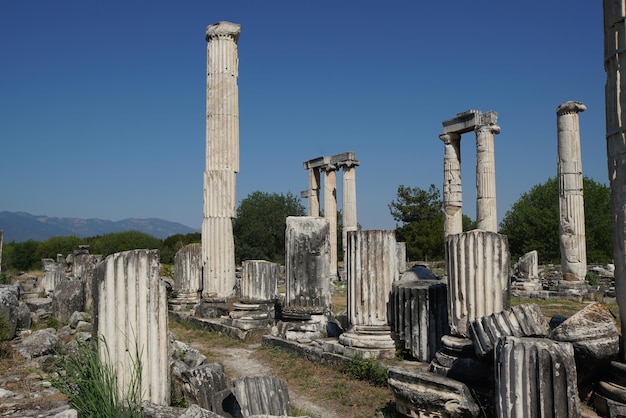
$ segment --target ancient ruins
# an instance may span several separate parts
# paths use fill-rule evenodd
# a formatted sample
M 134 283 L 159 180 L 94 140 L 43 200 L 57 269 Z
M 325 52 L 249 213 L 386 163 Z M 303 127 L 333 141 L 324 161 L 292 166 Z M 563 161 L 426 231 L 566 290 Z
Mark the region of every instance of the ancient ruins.
M 583 405 L 594 405 L 584 416 L 626 416 L 626 347 L 607 306 L 590 300 L 585 308 L 567 318 L 546 318 L 536 303 L 511 304 L 511 291 L 527 297 L 582 297 L 587 294 L 584 212 L 579 116 L 586 106 L 570 100 L 557 107 L 557 133 L 561 269 L 557 292 L 544 289 L 539 281 L 538 253 L 532 250 L 511 267 L 508 239 L 497 231 L 494 135 L 500 133 L 496 111 L 468 110 L 442 122 L 445 261 L 445 277 L 419 278 L 417 266 L 406 266 L 406 246 L 396 241 L 395 231 L 358 229 L 355 168 L 360 165 L 353 151 L 304 161 L 308 176 L 308 215 L 286 218 L 284 267 L 266 260 L 245 260 L 239 270 L 235 265 L 232 220 L 235 216 L 235 174 L 239 171 L 238 68 L 239 24 L 222 21 L 207 27 L 207 110 L 202 243 L 183 246 L 176 255 L 172 281 L 161 277 L 158 251 L 141 248 L 101 258 L 83 247 L 66 256 L 42 260 L 44 277 L 0 287 L 0 317 L 5 321 L 8 340 L 35 322 L 52 315 L 70 324 L 61 337 L 97 341 L 101 353 L 127 384 L 134 362 L 142 362 L 143 410 L 157 416 L 289 416 L 291 412 L 287 383 L 270 375 L 228 379 L 220 363 L 209 363 L 204 356 L 169 335 L 169 320 L 185 321 L 241 339 L 259 335 L 265 345 L 291 350 L 310 360 L 335 365 L 355 358 L 376 360 L 385 366 L 398 417 L 580 417 Z M 621 72 L 626 35 L 626 2 L 604 0 L 607 134 L 607 148 L 614 220 L 615 291 L 622 323 L 626 323 L 626 171 L 626 129 L 623 124 Z M 462 231 L 463 206 L 460 143 L 463 134 L 474 131 L 476 143 L 476 230 Z M 60 346 L 61 338 L 44 329 L 34 342 L 25 337 L 18 347 L 32 357 L 47 355 Z M 337 173 L 341 168 L 343 181 L 343 278 L 337 258 Z M 332 286 L 345 278 L 347 310 L 338 313 L 333 306 Z M 171 409 L 172 393 L 181 396 L 190 405 L 186 412 Z

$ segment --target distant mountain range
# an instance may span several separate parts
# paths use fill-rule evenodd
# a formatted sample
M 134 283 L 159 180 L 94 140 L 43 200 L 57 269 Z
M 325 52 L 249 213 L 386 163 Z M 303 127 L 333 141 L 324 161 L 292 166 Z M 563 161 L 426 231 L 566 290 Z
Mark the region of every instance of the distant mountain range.
M 163 239 L 171 235 L 192 233 L 200 231 L 178 223 L 155 218 L 141 219 L 130 218 L 119 221 L 113 221 L 98 219 L 63 218 L 34 215 L 24 212 L 16 212 L 0 211 L 0 228 L 3 232 L 3 242 L 22 242 L 31 239 L 37 241 L 44 241 L 51 237 L 75 235 L 81 237 L 89 237 L 112 233 L 132 230 L 142 232 Z

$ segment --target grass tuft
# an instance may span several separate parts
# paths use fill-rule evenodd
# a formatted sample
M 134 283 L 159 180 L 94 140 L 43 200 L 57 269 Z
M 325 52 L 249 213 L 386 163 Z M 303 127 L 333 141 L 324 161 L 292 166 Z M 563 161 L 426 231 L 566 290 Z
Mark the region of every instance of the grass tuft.
M 126 388 L 121 388 L 114 369 L 109 360 L 109 354 L 107 344 L 102 340 L 107 362 L 100 358 L 97 344 L 89 342 L 78 343 L 70 353 L 64 356 L 60 356 L 56 365 L 59 375 L 52 380 L 53 385 L 68 397 L 68 401 L 71 407 L 77 410 L 79 417 L 102 417 L 121 418 L 142 417 L 141 406 L 141 381 L 142 367 L 138 348 L 134 361 L 130 382 Z

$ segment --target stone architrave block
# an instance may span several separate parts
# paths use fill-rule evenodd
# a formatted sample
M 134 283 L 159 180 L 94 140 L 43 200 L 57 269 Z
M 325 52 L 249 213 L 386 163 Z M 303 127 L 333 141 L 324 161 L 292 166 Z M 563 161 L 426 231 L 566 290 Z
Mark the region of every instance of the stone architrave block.
M 531 338 L 506 337 L 499 340 L 495 350 L 496 404 L 496 416 L 503 418 L 580 417 L 580 404 L 577 386 L 577 377 L 573 346 L 569 343 L 558 342 L 547 339 Z
M 401 280 L 393 283 L 390 305 L 392 328 L 398 338 L 404 342 L 404 348 L 410 351 L 412 356 L 419 361 L 430 362 L 434 357 L 436 352 L 442 348 L 441 338 L 450 332 L 447 317 L 447 287 L 444 281 L 436 280 L 408 281 Z
M 112 254 L 96 267 L 94 272 L 92 321 L 94 339 L 97 340 L 102 358 L 111 364 L 120 382 L 121 392 L 130 383 L 135 364 L 139 361 L 142 366 L 141 384 L 142 390 L 142 400 L 147 400 L 160 405 L 170 405 L 169 343 L 169 334 L 166 287 L 159 274 L 160 264 L 158 250 L 141 249 Z
M 18 312 L 20 289 L 17 285 L 0 285 L 0 340 L 11 340 L 15 336 L 18 320 Z
M 330 256 L 329 223 L 327 219 L 315 217 L 286 217 L 286 235 L 285 242 L 286 263 L 285 274 L 286 286 L 285 309 L 290 310 L 300 310 L 304 312 L 321 313 L 329 311 L 331 307 L 330 276 Z
M 469 336 L 472 341 L 477 355 L 482 356 L 486 355 L 494 349 L 499 339 L 509 336 L 522 337 L 544 337 L 548 335 L 549 330 L 549 326 L 538 305 L 534 304 L 522 304 L 488 316 L 478 318 L 470 323 L 469 332 Z
M 232 392 L 234 395 L 240 408 L 239 415 L 232 415 L 245 417 L 254 416 L 291 416 L 291 410 L 287 383 L 283 380 L 272 376 L 255 376 L 253 377 L 245 377 L 234 379 Z
M 395 367 L 390 367 L 388 371 L 388 384 L 394 394 L 396 405 L 396 410 L 404 416 L 411 417 L 478 417 L 481 411 L 479 406 L 474 400 L 470 391 L 466 385 L 456 380 L 428 372 L 423 372 Z

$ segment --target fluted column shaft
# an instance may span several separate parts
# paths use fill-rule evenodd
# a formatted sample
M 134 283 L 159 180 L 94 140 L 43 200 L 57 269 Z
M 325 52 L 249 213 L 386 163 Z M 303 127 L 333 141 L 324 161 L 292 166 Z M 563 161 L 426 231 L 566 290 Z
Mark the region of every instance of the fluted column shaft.
M 308 168 L 309 181 L 308 204 L 308 216 L 318 217 L 320 214 L 320 203 L 319 199 L 320 191 L 320 173 L 319 168 Z
M 342 214 L 343 218 L 342 241 L 344 256 L 344 264 L 346 259 L 347 241 L 347 233 L 350 231 L 357 231 L 357 216 L 356 193 L 356 167 L 353 165 L 344 165 L 342 168 L 343 185 L 342 190 L 342 205 L 343 209 Z
M 496 184 L 495 169 L 494 134 L 498 134 L 500 130 L 499 126 L 492 124 L 484 124 L 475 127 L 477 152 L 476 157 L 476 191 L 477 205 L 476 209 L 477 219 L 477 229 L 492 232 L 497 232 Z
M 329 227 L 330 255 L 330 271 L 331 277 L 335 278 L 337 274 L 337 209 L 336 186 L 336 167 L 328 165 L 324 167 L 324 218 L 328 219 Z
M 557 174 L 559 189 L 559 223 L 561 264 L 563 281 L 583 281 L 587 272 L 583 186 L 582 164 L 580 144 L 579 117 L 578 113 L 583 111 L 587 108 L 580 102 L 569 101 L 560 105 L 557 110 L 558 163 Z
M 624 123 L 626 119 L 626 74 L 622 78 L 621 69 L 626 67 L 626 53 L 623 52 L 626 47 L 626 6 L 622 0 L 603 0 L 604 14 L 604 28 L 605 32 L 604 41 L 605 70 L 607 74 L 605 92 L 607 156 L 608 162 L 608 176 L 610 181 L 612 209 L 614 223 L 613 232 L 613 255 L 615 267 L 615 279 L 616 297 L 619 308 L 622 324 L 626 319 L 626 192 L 626 130 Z M 626 343 L 622 342 L 622 348 L 626 348 Z
M 440 138 L 444 143 L 444 173 L 443 196 L 444 220 L 444 237 L 462 232 L 462 193 L 461 164 L 460 143 L 461 135 L 457 133 L 440 134 Z
M 206 28 L 207 49 L 206 138 L 206 170 L 204 176 L 204 215 L 202 229 L 202 296 L 206 298 L 224 299 L 234 295 L 235 279 L 234 240 L 232 230 L 232 220 L 236 215 L 236 184 L 235 175 L 239 170 L 239 120 L 237 79 L 238 75 L 238 60 L 237 43 L 240 31 L 240 25 L 228 22 L 219 22 Z

